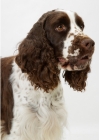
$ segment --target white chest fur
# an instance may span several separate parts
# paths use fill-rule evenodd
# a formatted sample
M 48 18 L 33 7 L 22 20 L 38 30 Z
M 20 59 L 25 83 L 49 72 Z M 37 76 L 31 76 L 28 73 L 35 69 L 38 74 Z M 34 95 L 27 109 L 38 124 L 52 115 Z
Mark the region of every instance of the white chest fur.
M 66 117 L 66 113 L 64 105 L 63 93 L 62 88 L 60 83 L 57 88 L 52 91 L 49 92 L 51 93 L 46 93 L 42 90 L 39 89 L 37 90 L 36 91 L 27 78 L 27 75 L 21 72 L 20 68 L 14 63 L 13 66 L 13 72 L 11 76 L 10 75 L 10 80 L 12 84 L 14 100 L 14 110 L 13 108 L 14 117 L 12 122 L 12 126 L 11 133 L 6 140 L 60 140 L 62 135 L 63 127 L 65 125 Z

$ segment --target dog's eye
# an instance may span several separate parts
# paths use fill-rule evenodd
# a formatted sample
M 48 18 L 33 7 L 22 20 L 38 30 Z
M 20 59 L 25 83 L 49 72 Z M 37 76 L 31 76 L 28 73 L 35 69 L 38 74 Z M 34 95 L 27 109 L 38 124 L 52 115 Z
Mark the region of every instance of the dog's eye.
M 63 24 L 59 25 L 59 26 L 54 29 L 59 32 L 66 31 L 66 26 Z

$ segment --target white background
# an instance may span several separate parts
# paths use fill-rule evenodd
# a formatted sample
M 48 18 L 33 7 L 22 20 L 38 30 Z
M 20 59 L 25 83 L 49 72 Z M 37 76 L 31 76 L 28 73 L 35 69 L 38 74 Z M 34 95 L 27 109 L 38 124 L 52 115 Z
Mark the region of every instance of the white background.
M 2 7 L 1 15 L 2 21 L 1 32 L 2 30 L 1 39 L 2 43 L 1 52 L 2 50 L 1 56 L 3 57 L 7 56 L 14 55 L 19 43 L 24 39 L 29 31 L 33 25 L 43 13 L 53 9 L 57 9 L 57 8 L 75 11 L 82 17 L 85 23 L 85 28 L 84 32 L 92 38 L 95 42 L 95 53 L 94 53 L 92 62 L 91 67 L 91 72 L 89 75 L 87 82 L 87 87 L 85 92 L 77 92 L 72 90 L 68 85 L 63 82 L 66 104 L 68 115 L 68 131 L 64 133 L 65 137 L 63 137 L 68 139 L 66 140 L 99 140 L 99 4 L 98 0 L 44 0 L 2 0 Z

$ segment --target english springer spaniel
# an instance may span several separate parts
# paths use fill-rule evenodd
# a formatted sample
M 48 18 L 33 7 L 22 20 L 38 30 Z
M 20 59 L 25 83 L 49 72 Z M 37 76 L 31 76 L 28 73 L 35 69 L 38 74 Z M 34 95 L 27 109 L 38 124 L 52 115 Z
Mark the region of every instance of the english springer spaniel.
M 2 110 L 1 123 L 1 134 L 2 140 L 61 140 L 62 136 L 63 129 L 66 124 L 66 119 L 67 115 L 66 113 L 63 94 L 63 90 L 61 85 L 60 76 L 60 72 L 62 68 L 64 70 L 63 77 L 68 84 L 75 90 L 80 91 L 85 90 L 87 77 L 88 72 L 90 72 L 90 65 L 92 57 L 94 50 L 94 41 L 83 33 L 84 27 L 84 23 L 81 17 L 77 13 L 70 11 L 57 10 L 53 10 L 46 13 L 42 15 L 40 19 L 36 22 L 24 40 L 20 44 L 18 48 L 18 55 L 10 57 L 2 58 L 1 64 L 2 78 L 2 94 L 1 98 L 2 100 L 2 104 L 1 112 Z

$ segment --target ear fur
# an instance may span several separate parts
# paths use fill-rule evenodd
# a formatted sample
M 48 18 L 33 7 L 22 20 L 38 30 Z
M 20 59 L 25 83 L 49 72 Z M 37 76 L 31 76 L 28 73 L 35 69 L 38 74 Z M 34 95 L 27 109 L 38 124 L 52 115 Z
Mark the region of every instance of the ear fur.
M 14 103 L 13 98 L 13 94 L 11 84 L 9 80 L 9 76 L 11 75 L 12 69 L 12 65 L 11 65 L 13 61 L 14 57 L 5 57 L 7 58 L 2 58 L 1 61 L 1 72 L 2 70 L 1 77 L 1 124 L 2 128 L 1 129 L 1 133 L 2 135 L 5 131 L 8 134 L 10 134 L 10 130 L 12 125 L 13 111 L 13 107 Z
M 25 38 L 19 46 L 18 51 L 19 51 L 18 55 L 17 55 L 15 60 L 18 66 L 21 68 L 22 72 L 24 72 L 28 74 L 28 77 L 32 84 L 33 86 L 34 84 L 35 88 L 41 88 L 48 93 L 49 89 L 53 89 L 58 85 L 59 79 L 58 77 L 59 73 L 58 67 L 57 64 L 57 60 L 56 60 L 53 47 L 52 47 L 46 37 L 45 30 L 44 32 L 43 25 L 45 20 L 44 17 L 48 16 L 46 15 L 47 16 L 42 16 L 41 20 L 38 21 L 33 27 L 30 31 L 26 38 Z
M 85 90 L 86 84 L 87 76 L 90 71 L 90 67 L 88 66 L 85 70 L 79 71 L 65 71 L 64 75 L 63 73 L 63 79 L 64 77 L 66 82 L 67 81 L 70 86 L 71 87 L 75 90 L 80 91 Z

